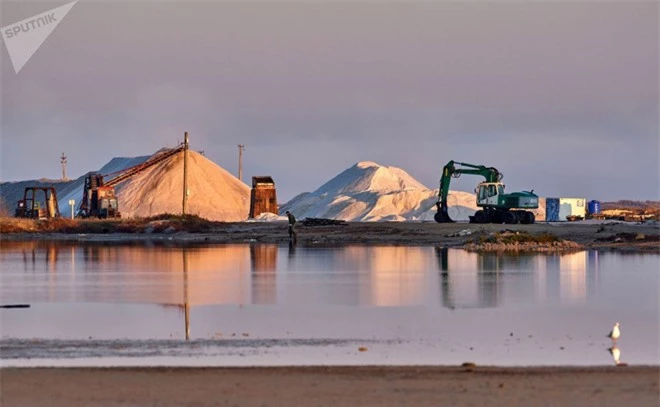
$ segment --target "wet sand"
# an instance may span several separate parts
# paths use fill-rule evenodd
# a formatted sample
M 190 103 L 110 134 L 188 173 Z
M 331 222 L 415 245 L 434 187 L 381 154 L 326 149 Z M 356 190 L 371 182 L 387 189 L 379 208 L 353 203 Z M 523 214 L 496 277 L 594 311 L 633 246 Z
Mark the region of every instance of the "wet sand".
M 559 238 L 574 242 L 586 249 L 610 250 L 660 253 L 660 229 L 658 225 L 644 224 L 584 221 L 586 222 L 541 223 L 529 225 L 477 224 L 462 223 L 440 224 L 433 222 L 350 222 L 340 226 L 298 226 L 298 245 L 306 246 L 357 244 L 434 245 L 449 247 L 461 247 L 467 242 L 492 233 L 507 230 L 527 232 L 534 234 L 553 234 Z M 216 224 L 211 231 L 200 233 L 191 233 L 183 231 L 171 233 L 116 233 L 94 234 L 56 233 L 10 233 L 0 235 L 1 241 L 52 241 L 122 243 L 164 243 L 182 245 L 191 244 L 262 243 L 286 244 L 289 240 L 286 222 L 240 222 Z M 460 237 L 459 232 L 470 229 L 471 235 Z
M 657 406 L 660 401 L 660 367 L 545 367 L 515 368 L 479 367 L 364 367 L 187 368 L 6 368 L 1 370 L 1 402 L 2 407 L 45 406 L 89 407 L 98 406 L 354 406 L 360 405 L 387 406 L 581 406 L 615 407 L 628 406 Z

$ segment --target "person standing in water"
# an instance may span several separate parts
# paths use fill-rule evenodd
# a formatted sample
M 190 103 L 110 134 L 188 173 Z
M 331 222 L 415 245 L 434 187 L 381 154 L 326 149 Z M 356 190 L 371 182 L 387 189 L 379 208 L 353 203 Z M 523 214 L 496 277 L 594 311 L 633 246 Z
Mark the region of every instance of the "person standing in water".
M 297 221 L 295 217 L 290 211 L 286 211 L 285 214 L 287 215 L 288 219 L 288 229 L 289 237 L 295 241 L 297 240 L 297 232 L 295 228 L 295 225 Z

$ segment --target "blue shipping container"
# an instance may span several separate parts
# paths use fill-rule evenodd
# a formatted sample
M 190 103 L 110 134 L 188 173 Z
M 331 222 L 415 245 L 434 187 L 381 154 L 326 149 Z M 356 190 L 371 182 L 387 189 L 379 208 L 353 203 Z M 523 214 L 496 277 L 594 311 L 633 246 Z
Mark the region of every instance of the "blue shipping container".
M 546 222 L 556 222 L 560 221 L 559 216 L 560 203 L 559 198 L 546 198 Z
M 601 205 L 600 201 L 594 200 L 592 200 L 588 202 L 587 210 L 589 214 L 599 214 L 601 211 Z

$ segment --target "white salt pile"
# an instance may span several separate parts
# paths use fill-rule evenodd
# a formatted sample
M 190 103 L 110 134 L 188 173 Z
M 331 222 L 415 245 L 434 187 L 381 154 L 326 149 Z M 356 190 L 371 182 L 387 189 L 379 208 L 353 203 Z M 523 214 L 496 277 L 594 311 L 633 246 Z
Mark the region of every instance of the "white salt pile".
M 258 215 L 255 218 L 251 218 L 246 221 L 251 222 L 267 222 L 284 221 L 288 221 L 288 217 L 283 215 L 280 215 L 268 212 L 265 212 Z
M 189 193 L 187 204 L 187 212 L 210 220 L 225 221 L 242 221 L 247 219 L 249 210 L 250 188 L 224 169 L 195 151 L 188 151 L 188 181 L 187 186 Z M 183 181 L 183 151 L 130 178 L 116 187 L 120 211 L 123 217 L 145 217 L 165 213 L 182 213 Z
M 313 192 L 300 194 L 279 209 L 282 215 L 287 209 L 300 219 L 308 217 L 337 219 L 349 221 L 406 221 L 433 220 L 438 191 L 426 187 L 400 168 L 383 166 L 373 162 L 360 162 L 344 171 Z M 448 198 L 449 213 L 453 220 L 468 220 L 468 216 L 473 215 L 477 208 L 474 195 L 465 192 L 451 191 Z
M 190 194 L 187 201 L 187 212 L 210 220 L 225 221 L 239 221 L 246 220 L 249 212 L 250 188 L 228 172 L 197 152 L 188 150 L 188 189 Z M 150 167 L 116 186 L 119 208 L 122 218 L 145 217 L 166 213 L 178 214 L 182 213 L 183 183 L 183 151 Z M 68 199 L 75 199 L 77 209 L 83 196 L 84 175 L 63 189 L 58 191 L 58 203 L 63 214 L 69 214 Z M 105 176 L 145 162 L 150 156 L 127 158 L 114 158 L 98 171 Z M 106 182 L 112 179 L 114 175 L 105 177 Z

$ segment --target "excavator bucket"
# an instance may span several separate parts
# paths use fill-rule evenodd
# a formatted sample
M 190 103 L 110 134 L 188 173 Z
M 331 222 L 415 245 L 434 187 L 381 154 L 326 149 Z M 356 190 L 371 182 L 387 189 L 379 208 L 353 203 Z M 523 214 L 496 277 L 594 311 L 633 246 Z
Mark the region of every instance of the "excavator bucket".
M 450 223 L 454 222 L 449 216 L 447 212 L 438 211 L 434 216 L 435 221 L 439 223 Z
M 450 223 L 454 222 L 450 217 L 448 213 L 447 207 L 440 202 L 436 203 L 437 210 L 436 214 L 434 216 L 435 221 L 438 223 Z

